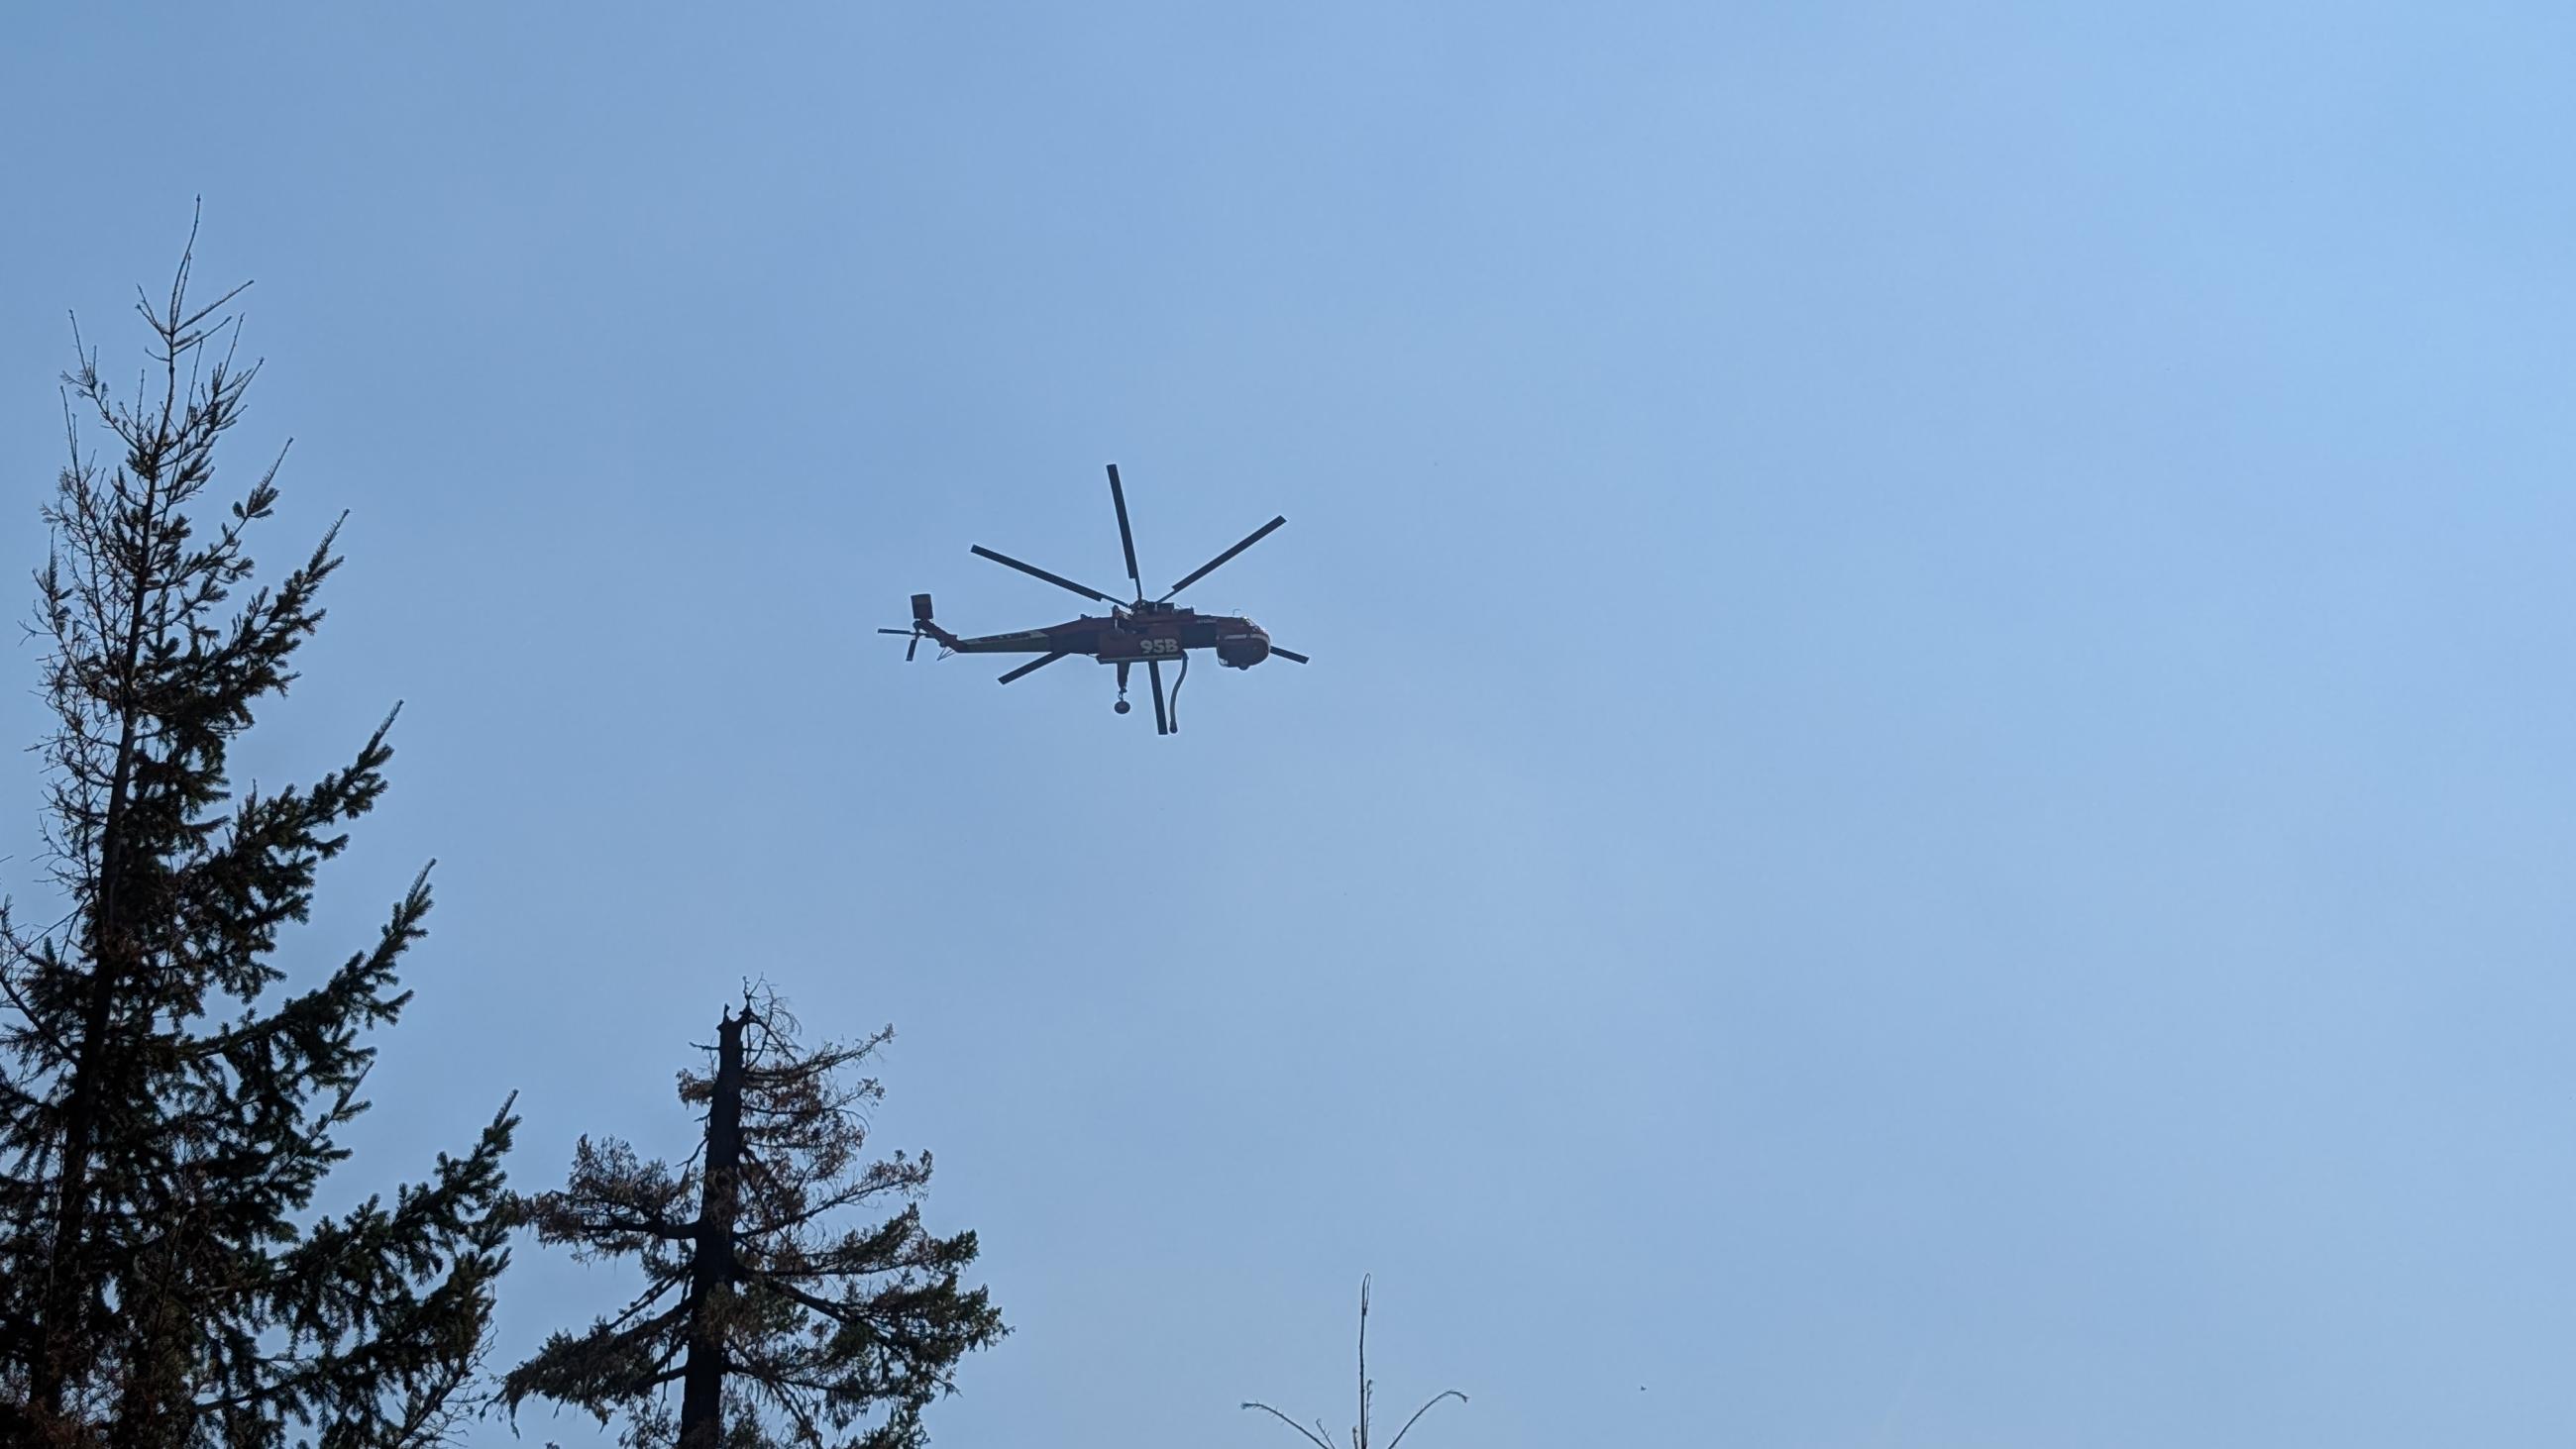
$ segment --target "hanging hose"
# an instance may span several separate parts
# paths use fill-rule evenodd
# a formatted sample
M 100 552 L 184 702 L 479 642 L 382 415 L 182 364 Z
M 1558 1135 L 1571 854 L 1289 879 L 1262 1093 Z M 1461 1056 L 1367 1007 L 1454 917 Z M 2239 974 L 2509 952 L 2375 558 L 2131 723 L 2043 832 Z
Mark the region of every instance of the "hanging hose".
M 1180 669 L 1170 692 L 1168 710 L 1170 729 L 1176 733 L 1178 728 L 1177 717 L 1177 702 L 1181 684 L 1185 681 L 1189 663 L 1189 656 L 1185 651 L 1181 658 Z

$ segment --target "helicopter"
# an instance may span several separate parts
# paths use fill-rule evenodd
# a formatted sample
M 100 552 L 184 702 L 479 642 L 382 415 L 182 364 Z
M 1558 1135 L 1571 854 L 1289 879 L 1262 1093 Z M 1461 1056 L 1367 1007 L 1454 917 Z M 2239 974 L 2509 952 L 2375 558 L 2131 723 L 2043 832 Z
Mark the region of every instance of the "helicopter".
M 983 636 L 957 636 L 934 621 L 931 594 L 912 595 L 913 625 L 908 629 L 878 629 L 879 634 L 909 636 L 905 659 L 911 661 L 924 637 L 937 642 L 943 656 L 962 653 L 1034 654 L 1040 656 L 999 676 L 1005 686 L 1059 659 L 1082 654 L 1115 666 L 1118 695 L 1112 709 L 1121 716 L 1131 711 L 1126 697 L 1132 668 L 1140 662 L 1146 667 L 1153 698 L 1158 735 L 1177 733 L 1178 692 L 1187 675 L 1189 650 L 1212 650 L 1221 666 L 1246 670 L 1273 656 L 1306 665 L 1308 656 L 1273 645 L 1267 632 L 1247 617 L 1205 614 L 1170 600 L 1286 523 L 1285 515 L 1274 518 L 1188 575 L 1158 599 L 1148 599 L 1143 586 L 1118 467 L 1113 462 L 1106 469 L 1134 597 L 1130 603 L 980 545 L 969 546 L 971 553 L 1109 606 L 1107 617 L 1087 615 L 1038 629 Z M 1167 702 L 1160 666 L 1169 660 L 1180 665 Z

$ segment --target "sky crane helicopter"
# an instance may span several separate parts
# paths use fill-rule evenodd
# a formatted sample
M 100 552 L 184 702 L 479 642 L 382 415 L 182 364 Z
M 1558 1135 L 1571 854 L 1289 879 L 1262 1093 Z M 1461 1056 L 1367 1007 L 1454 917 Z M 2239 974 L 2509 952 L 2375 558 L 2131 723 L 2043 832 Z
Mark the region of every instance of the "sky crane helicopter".
M 1005 686 L 1059 659 L 1082 654 L 1115 666 L 1118 694 L 1113 711 L 1123 715 L 1131 709 L 1126 697 L 1132 666 L 1145 664 L 1154 701 L 1158 735 L 1177 732 L 1177 697 L 1188 668 L 1188 650 L 1213 649 L 1220 665 L 1246 670 L 1272 656 L 1306 664 L 1309 657 L 1271 644 L 1268 633 L 1247 617 L 1205 614 L 1170 600 L 1286 523 L 1284 515 L 1274 518 L 1182 579 L 1160 598 L 1149 600 L 1142 584 L 1118 467 L 1111 463 L 1106 470 L 1135 599 L 1123 603 L 1110 595 L 977 544 L 970 552 L 1110 607 L 1108 617 L 1085 616 L 1035 630 L 962 638 L 934 623 L 931 595 L 912 595 L 913 624 L 910 629 L 879 629 L 877 633 L 909 637 L 905 659 L 911 662 L 923 637 L 936 641 L 943 653 L 1021 653 L 1041 656 L 999 676 Z M 1181 666 L 1167 703 L 1160 667 L 1167 659 Z

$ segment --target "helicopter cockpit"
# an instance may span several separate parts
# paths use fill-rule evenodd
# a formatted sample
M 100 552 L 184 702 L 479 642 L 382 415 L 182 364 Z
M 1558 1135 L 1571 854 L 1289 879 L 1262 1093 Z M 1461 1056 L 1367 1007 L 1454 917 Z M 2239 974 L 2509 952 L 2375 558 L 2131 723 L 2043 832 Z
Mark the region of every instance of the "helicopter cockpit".
M 1216 646 L 1220 663 L 1228 667 L 1247 669 L 1263 661 L 1271 651 L 1268 634 L 1247 616 L 1235 615 L 1244 627 L 1242 631 L 1221 635 Z

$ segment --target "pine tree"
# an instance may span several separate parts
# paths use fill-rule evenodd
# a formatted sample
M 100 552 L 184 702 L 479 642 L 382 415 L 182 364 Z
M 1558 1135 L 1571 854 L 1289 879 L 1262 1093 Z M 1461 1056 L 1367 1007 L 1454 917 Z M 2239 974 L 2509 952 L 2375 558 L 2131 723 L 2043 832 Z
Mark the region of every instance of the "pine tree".
M 624 1444 L 702 1449 L 835 1444 L 863 1449 L 913 1449 L 928 1442 L 920 1414 L 931 1399 L 951 1391 L 958 1360 L 1007 1332 L 985 1289 L 960 1286 L 979 1249 L 972 1231 L 941 1239 L 923 1228 L 919 1206 L 932 1172 L 929 1154 L 866 1161 L 865 1109 L 883 1098 L 879 1081 L 849 1075 L 891 1038 L 891 1028 L 855 1044 L 799 1048 L 794 1021 L 772 996 L 720 1017 L 712 1074 L 681 1073 L 680 1099 L 705 1111 L 702 1146 L 680 1169 L 641 1160 L 625 1141 L 579 1142 L 567 1187 L 535 1198 L 528 1208 L 543 1242 L 569 1245 L 578 1259 L 636 1258 L 647 1283 L 625 1309 L 577 1336 L 559 1331 L 504 1381 L 503 1398 L 514 1410 L 531 1395 L 625 1420 Z M 849 1212 L 900 1204 L 891 1215 L 864 1227 L 834 1224 Z M 672 1384 L 681 1386 L 676 1420 L 668 1402 Z
M 462 1157 L 440 1156 L 427 1180 L 333 1218 L 311 1212 L 375 1054 L 367 1033 L 395 1022 L 408 998 L 395 973 L 431 905 L 425 870 L 396 905 L 371 947 L 297 990 L 278 961 L 282 929 L 307 919 L 319 870 L 385 790 L 390 716 L 341 767 L 298 789 L 235 789 L 226 757 L 268 699 L 290 687 L 295 652 L 320 624 L 319 590 L 338 566 L 331 535 L 272 587 L 257 587 L 245 537 L 276 505 L 275 461 L 221 510 L 210 501 L 218 443 L 239 419 L 256 366 L 237 366 L 225 303 L 192 306 L 184 257 L 165 302 L 137 304 L 152 334 L 151 364 L 131 397 L 114 393 L 86 349 L 65 381 L 71 455 L 45 517 L 53 547 L 37 578 L 42 691 L 56 722 L 39 751 L 48 768 L 45 842 L 60 906 L 43 925 L 0 906 L 0 1443 L 88 1446 L 280 1445 L 302 1430 L 327 1447 L 435 1442 L 476 1370 L 508 1227 L 500 1164 L 514 1123 L 506 1103 Z M 83 415 L 108 434 L 111 461 L 84 449 Z

